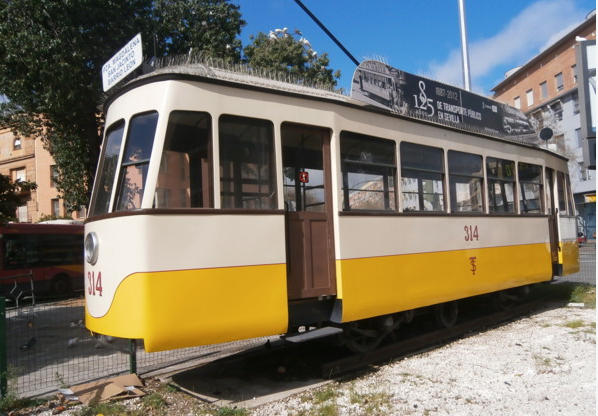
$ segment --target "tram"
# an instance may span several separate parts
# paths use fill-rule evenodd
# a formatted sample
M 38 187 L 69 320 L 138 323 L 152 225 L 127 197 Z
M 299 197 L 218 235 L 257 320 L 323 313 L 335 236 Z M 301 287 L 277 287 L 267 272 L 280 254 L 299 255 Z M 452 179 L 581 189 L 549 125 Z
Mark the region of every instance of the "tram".
M 576 225 L 566 158 L 523 139 L 500 133 L 504 120 L 485 130 L 482 109 L 446 106 L 426 92 L 436 91 L 447 101 L 458 90 L 416 78 L 416 93 L 395 90 L 410 83 L 404 72 L 397 75 L 400 81 L 376 83 L 375 93 L 383 86 L 393 86 L 381 97 L 372 97 L 357 70 L 353 86 L 362 91 L 351 96 L 200 64 L 164 67 L 130 81 L 106 101 L 106 128 L 85 231 L 86 327 L 95 333 L 141 340 L 149 352 L 303 331 L 327 329 L 338 333 L 352 350 L 368 350 L 422 308 L 435 308 L 446 327 L 454 323 L 460 299 L 489 293 L 504 302 L 521 295 L 527 286 L 579 271 Z M 471 128 L 453 121 L 469 117 L 483 123 Z M 451 118 L 430 118 L 442 108 L 455 112 Z M 484 98 L 484 109 L 498 106 Z

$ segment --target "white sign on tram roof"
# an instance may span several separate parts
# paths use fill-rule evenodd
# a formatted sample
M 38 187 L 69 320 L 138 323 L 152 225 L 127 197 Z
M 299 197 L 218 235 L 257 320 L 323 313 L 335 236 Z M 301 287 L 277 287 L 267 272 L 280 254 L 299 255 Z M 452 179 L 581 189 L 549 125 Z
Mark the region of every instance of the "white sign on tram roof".
M 104 92 L 108 90 L 133 71 L 142 64 L 143 55 L 142 54 L 142 49 L 141 34 L 139 33 L 132 39 L 120 50 L 105 63 L 102 68 L 102 74 L 103 88 Z

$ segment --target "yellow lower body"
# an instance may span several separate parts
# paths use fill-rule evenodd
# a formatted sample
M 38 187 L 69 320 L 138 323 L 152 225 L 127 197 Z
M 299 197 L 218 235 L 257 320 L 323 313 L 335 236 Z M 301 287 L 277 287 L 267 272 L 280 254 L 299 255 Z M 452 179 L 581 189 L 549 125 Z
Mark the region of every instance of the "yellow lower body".
M 95 318 L 86 312 L 86 325 L 91 331 L 117 337 L 143 339 L 148 352 L 218 343 L 284 333 L 288 325 L 288 308 L 285 264 L 214 269 L 173 271 L 132 274 L 123 280 L 117 290 L 109 310 L 104 316 Z M 342 300 L 342 323 L 422 307 L 453 300 L 549 280 L 553 277 L 549 243 L 525 245 L 341 260 L 337 260 L 337 297 Z M 575 255 L 565 251 L 568 261 Z
M 439 252 L 345 260 L 337 262 L 337 277 L 339 281 L 339 294 L 342 298 L 342 321 L 347 322 L 404 310 L 408 310 L 444 302 L 552 279 L 552 264 L 549 244 L 533 244 L 528 245 Z
M 286 278 L 286 265 L 274 265 L 198 270 L 171 271 L 133 274 L 123 280 L 117 290 L 109 310 L 103 317 L 95 318 L 86 312 L 86 325 L 91 331 L 117 337 L 143 339 L 145 350 L 150 352 L 201 345 L 213 344 L 282 333 L 286 332 L 288 321 Z
M 560 249 L 559 262 L 562 266 L 562 275 L 567 275 L 579 272 L 580 268 L 579 255 L 579 247 L 576 241 L 564 241 L 560 243 Z

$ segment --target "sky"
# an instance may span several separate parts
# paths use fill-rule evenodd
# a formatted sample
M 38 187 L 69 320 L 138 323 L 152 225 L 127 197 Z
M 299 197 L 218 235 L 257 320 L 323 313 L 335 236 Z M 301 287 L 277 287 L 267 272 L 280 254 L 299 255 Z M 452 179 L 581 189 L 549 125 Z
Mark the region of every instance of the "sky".
M 463 88 L 463 73 L 458 0 L 300 0 L 315 15 L 358 61 L 377 59 L 404 71 Z M 464 0 L 471 80 L 471 90 L 484 95 L 492 95 L 491 89 L 502 81 L 506 72 L 525 63 L 581 23 L 596 6 L 596 0 Z M 356 65 L 298 5 L 295 0 L 236 0 L 246 24 L 240 35 L 244 46 L 251 43 L 250 36 L 260 32 L 267 33 L 278 28 L 298 29 L 318 53 L 327 52 L 330 59 L 329 67 L 342 72 L 337 86 L 349 90 Z

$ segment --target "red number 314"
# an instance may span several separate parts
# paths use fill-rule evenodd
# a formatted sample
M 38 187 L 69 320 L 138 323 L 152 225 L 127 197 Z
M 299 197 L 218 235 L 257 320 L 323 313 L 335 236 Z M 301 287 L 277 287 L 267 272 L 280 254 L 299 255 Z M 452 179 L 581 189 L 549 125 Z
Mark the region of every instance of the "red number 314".
M 97 279 L 94 272 L 88 272 L 88 294 L 94 296 L 99 295 L 97 296 L 102 296 L 102 290 L 103 292 L 102 283 L 101 272 L 98 272 Z

